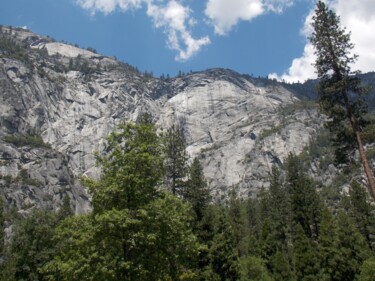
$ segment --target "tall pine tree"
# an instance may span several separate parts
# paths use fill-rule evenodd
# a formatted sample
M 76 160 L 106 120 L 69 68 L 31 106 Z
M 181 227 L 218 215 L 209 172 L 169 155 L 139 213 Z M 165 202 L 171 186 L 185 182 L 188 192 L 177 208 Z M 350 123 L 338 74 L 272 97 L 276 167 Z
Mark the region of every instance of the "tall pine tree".
M 328 116 L 327 126 L 334 135 L 334 139 L 337 146 L 337 155 L 338 160 L 345 160 L 348 150 L 352 150 L 356 142 L 367 179 L 371 195 L 375 200 L 375 181 L 373 173 L 366 156 L 362 139 L 361 132 L 366 123 L 364 118 L 367 108 L 364 103 L 363 94 L 366 94 L 366 88 L 361 85 L 359 78 L 355 77 L 356 72 L 352 72 L 350 65 L 355 62 L 357 56 L 350 53 L 354 46 L 350 40 L 350 33 L 340 26 L 340 18 L 321 1 L 318 1 L 312 23 L 314 31 L 310 39 L 315 48 L 315 53 L 317 57 L 315 65 L 320 82 L 319 93 L 319 102 L 321 110 Z

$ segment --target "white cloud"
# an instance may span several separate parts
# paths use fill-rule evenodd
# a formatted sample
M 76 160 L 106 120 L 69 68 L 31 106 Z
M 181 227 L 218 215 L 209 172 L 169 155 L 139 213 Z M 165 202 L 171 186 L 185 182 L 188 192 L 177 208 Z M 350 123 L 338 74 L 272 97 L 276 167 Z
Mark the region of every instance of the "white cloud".
M 306 44 L 302 56 L 298 58 L 293 59 L 291 65 L 285 73 L 281 75 L 275 73 L 271 73 L 269 76 L 270 79 L 275 79 L 288 82 L 303 82 L 308 79 L 312 79 L 317 77 L 313 63 L 314 63 L 316 57 L 314 53 L 314 48 L 307 38 L 312 34 L 313 29 L 311 25 L 312 21 L 312 18 L 314 14 L 314 9 L 310 11 L 310 12 L 306 18 L 303 28 L 301 30 L 301 34 L 306 37 Z
M 341 18 L 342 26 L 346 26 L 348 31 L 351 31 L 351 41 L 355 44 L 354 53 L 358 54 L 359 56 L 358 60 L 353 68 L 358 69 L 364 72 L 375 70 L 375 32 L 374 34 L 375 26 L 375 1 L 371 0 L 361 0 L 360 2 L 354 1 L 340 0 L 333 3 L 333 7 Z
M 181 61 L 187 60 L 200 51 L 203 46 L 210 44 L 210 40 L 208 36 L 196 39 L 192 35 L 188 27 L 194 26 L 196 24 L 196 20 L 192 17 L 192 13 L 191 9 L 182 5 L 178 0 L 169 0 L 165 5 L 164 0 L 76 0 L 76 3 L 93 14 L 97 12 L 102 12 L 107 15 L 118 9 L 125 12 L 130 9 L 135 9 L 140 8 L 144 3 L 147 7 L 147 15 L 151 17 L 156 28 L 163 28 L 165 33 L 167 36 L 167 44 L 169 48 L 178 52 L 178 54 L 174 59 Z
M 284 10 L 286 8 L 293 5 L 294 1 L 295 0 L 264 0 L 264 5 L 266 8 L 266 10 L 271 11 L 277 13 L 282 13 Z
M 259 0 L 234 0 L 230 1 L 224 0 L 209 0 L 206 7 L 205 14 L 209 17 L 213 24 L 215 29 L 215 33 L 222 35 L 227 33 L 241 20 L 245 20 L 249 21 L 258 16 L 264 13 L 264 8 L 262 2 Z
M 362 0 L 361 2 L 344 0 L 334 0 L 329 2 L 330 7 L 341 17 L 341 26 L 347 28 L 347 31 L 351 31 L 351 40 L 355 45 L 353 52 L 359 55 L 358 61 L 352 66 L 352 70 L 360 70 L 364 72 L 375 70 L 375 32 L 375 1 L 371 0 Z M 315 78 L 316 76 L 312 65 L 315 60 L 312 47 L 307 38 L 311 33 L 312 29 L 311 24 L 311 18 L 313 14 L 312 10 L 305 22 L 302 33 L 306 38 L 306 44 L 302 57 L 294 59 L 287 72 L 281 75 L 278 75 L 274 73 L 269 75 L 270 78 L 276 78 L 280 80 L 285 80 L 289 82 L 294 82 L 307 80 L 309 78 Z
M 166 6 L 155 5 L 150 0 L 148 4 L 147 14 L 153 18 L 155 26 L 164 28 L 168 38 L 167 42 L 169 47 L 174 50 L 177 50 L 179 54 L 176 56 L 176 60 L 186 60 L 195 54 L 205 45 L 210 44 L 210 40 L 207 36 L 199 39 L 194 39 L 186 26 L 193 24 L 195 20 L 190 17 L 191 11 L 189 8 L 183 6 L 175 0 L 170 0 Z
M 90 11 L 94 15 L 97 11 L 102 12 L 107 15 L 118 9 L 125 11 L 132 8 L 138 8 L 141 6 L 142 0 L 76 0 L 76 3 L 82 7 L 83 8 Z
M 313 64 L 314 60 L 315 62 L 314 47 L 309 43 L 305 45 L 303 55 L 299 58 L 295 58 L 292 63 L 287 72 L 279 76 L 277 73 L 273 73 L 268 76 L 271 79 L 276 79 L 281 81 L 290 82 L 303 82 L 309 79 L 316 77 L 315 70 Z
M 232 1 L 224 0 L 208 0 L 205 11 L 206 15 L 215 28 L 215 33 L 219 35 L 225 35 L 240 21 L 249 21 L 267 12 L 272 12 L 281 13 L 285 7 L 291 6 L 295 0 L 230 0 Z

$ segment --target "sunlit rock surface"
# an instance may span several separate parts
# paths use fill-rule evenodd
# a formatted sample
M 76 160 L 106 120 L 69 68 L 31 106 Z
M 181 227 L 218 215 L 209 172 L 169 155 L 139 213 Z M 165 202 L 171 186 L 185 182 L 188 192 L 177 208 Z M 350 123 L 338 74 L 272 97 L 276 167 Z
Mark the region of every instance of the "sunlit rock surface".
M 295 95 L 276 82 L 252 78 L 226 69 L 213 69 L 169 79 L 156 79 L 138 72 L 132 67 L 107 57 L 63 43 L 57 43 L 27 31 L 13 31 L 12 37 L 23 46 L 27 61 L 9 56 L 4 51 L 0 58 L 0 156 L 1 192 L 10 204 L 25 209 L 52 201 L 59 208 L 63 196 L 68 195 L 72 199 L 77 214 L 90 210 L 89 196 L 79 180 L 82 175 L 98 178 L 100 172 L 95 165 L 94 153 L 103 149 L 106 136 L 123 121 L 136 121 L 142 113 L 150 112 L 161 131 L 176 123 L 182 126 L 188 145 L 188 152 L 191 157 L 197 156 L 201 159 L 208 182 L 215 199 L 222 200 L 233 187 L 243 196 L 254 196 L 260 188 L 268 186 L 268 178 L 272 165 L 280 165 L 290 152 L 299 153 L 321 125 L 322 119 L 313 108 L 302 108 L 295 106 L 300 101 Z M 38 133 L 51 148 L 18 147 L 4 140 L 5 136 L 31 133 Z M 32 180 L 21 180 L 22 174 Z

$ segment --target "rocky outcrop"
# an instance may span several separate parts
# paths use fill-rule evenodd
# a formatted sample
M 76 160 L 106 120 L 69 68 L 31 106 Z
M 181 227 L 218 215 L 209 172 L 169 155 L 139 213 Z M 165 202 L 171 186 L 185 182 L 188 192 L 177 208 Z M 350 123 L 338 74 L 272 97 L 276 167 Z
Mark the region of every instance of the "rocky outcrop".
M 251 196 L 257 193 L 260 187 L 268 185 L 267 177 L 273 164 L 280 164 L 290 152 L 299 153 L 320 126 L 321 118 L 314 107 L 304 107 L 296 96 L 281 85 L 273 82 L 268 83 L 224 69 L 213 69 L 171 79 L 162 80 L 143 75 L 130 66 L 100 55 L 65 44 L 53 42 L 27 31 L 19 30 L 9 34 L 9 30 L 2 28 L 2 37 L 11 38 L 21 46 L 22 58 L 17 57 L 9 50 L 1 50 L 0 63 L 0 126 L 0 135 L 3 139 L 0 143 L 0 152 L 3 156 L 1 164 L 1 192 L 10 203 L 20 208 L 44 203 L 43 198 L 47 197 L 58 205 L 65 193 L 72 198 L 77 212 L 86 212 L 89 208 L 87 191 L 79 184 L 79 177 L 85 174 L 95 178 L 100 174 L 95 164 L 94 152 L 103 149 L 106 136 L 120 123 L 126 121 L 135 121 L 142 113 L 147 112 L 153 116 L 161 131 L 174 123 L 179 123 L 183 128 L 188 144 L 188 151 L 191 157 L 199 156 L 204 167 L 204 171 L 215 199 L 224 197 L 230 188 L 235 188 L 244 196 Z M 31 134 L 31 132 L 40 136 L 50 148 L 31 147 L 26 145 L 18 147 L 11 143 L 4 141 L 4 137 Z M 31 180 L 27 183 L 21 179 L 24 175 Z

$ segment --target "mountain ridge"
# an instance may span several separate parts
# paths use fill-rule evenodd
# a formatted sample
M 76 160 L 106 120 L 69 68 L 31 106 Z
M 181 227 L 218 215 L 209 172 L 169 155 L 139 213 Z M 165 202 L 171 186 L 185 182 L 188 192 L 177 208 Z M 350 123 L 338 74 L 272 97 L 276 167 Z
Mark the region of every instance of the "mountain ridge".
M 212 194 L 217 201 L 225 198 L 230 190 L 235 189 L 242 197 L 255 196 L 261 188 L 268 186 L 268 177 L 273 164 L 280 165 L 289 153 L 300 153 L 322 126 L 324 119 L 317 111 L 316 106 L 300 106 L 302 99 L 281 82 L 255 78 L 227 69 L 216 68 L 167 79 L 159 79 L 141 73 L 131 66 L 117 61 L 113 58 L 104 56 L 46 38 L 24 30 L 13 30 L 1 27 L 0 69 L 1 103 L 0 157 L 2 161 L 0 167 L 2 194 L 11 205 L 26 210 L 33 206 L 51 202 L 57 209 L 65 195 L 72 199 L 77 214 L 90 211 L 89 195 L 78 179 L 83 175 L 98 177 L 100 173 L 95 164 L 95 151 L 101 151 L 104 147 L 106 136 L 123 121 L 136 121 L 145 112 L 150 113 L 161 132 L 174 124 L 179 124 L 183 129 L 187 142 L 187 150 L 191 158 L 196 156 L 200 158 Z M 22 139 L 28 136 L 39 136 L 42 142 L 49 145 L 17 145 L 5 139 L 11 135 Z

